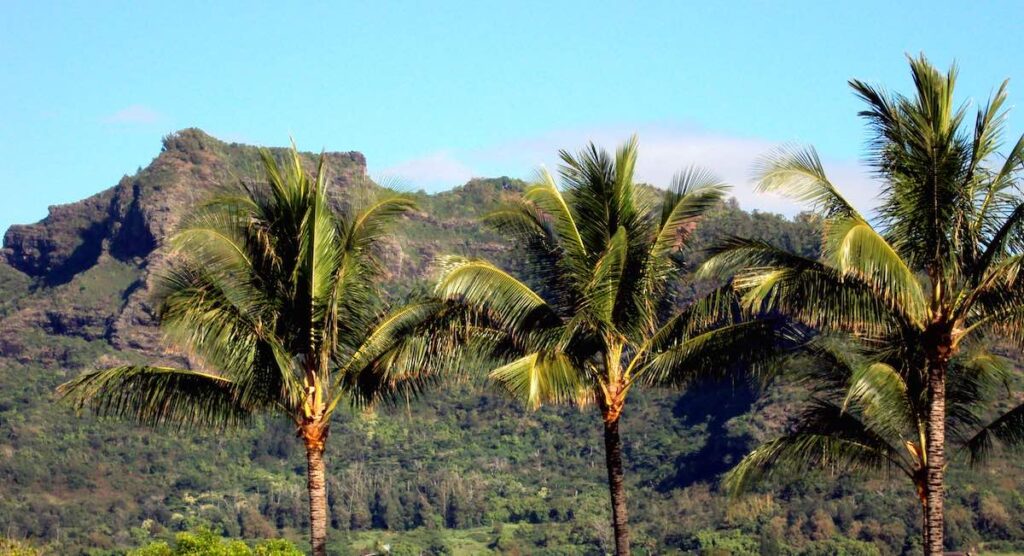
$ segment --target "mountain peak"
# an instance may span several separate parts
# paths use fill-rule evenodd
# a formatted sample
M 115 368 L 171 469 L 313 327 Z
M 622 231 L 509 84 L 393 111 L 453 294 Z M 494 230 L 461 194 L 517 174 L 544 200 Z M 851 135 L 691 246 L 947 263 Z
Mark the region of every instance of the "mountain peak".
M 189 127 L 173 132 L 162 138 L 162 151 L 183 151 L 217 149 L 221 148 L 227 144 L 216 138 L 199 128 L 193 127 Z
M 35 224 L 11 226 L 4 236 L 3 257 L 8 264 L 24 273 L 52 284 L 65 282 L 73 275 L 90 267 L 105 252 L 123 261 L 146 256 L 155 249 L 185 211 L 213 191 L 259 171 L 258 147 L 222 141 L 197 128 L 187 128 L 164 136 L 162 151 L 148 166 L 133 176 L 126 176 L 115 186 L 78 202 L 50 207 L 48 216 Z M 366 172 L 365 157 L 359 152 L 326 153 L 333 185 L 345 187 L 363 179 Z M 275 155 L 284 155 L 286 148 L 270 148 Z

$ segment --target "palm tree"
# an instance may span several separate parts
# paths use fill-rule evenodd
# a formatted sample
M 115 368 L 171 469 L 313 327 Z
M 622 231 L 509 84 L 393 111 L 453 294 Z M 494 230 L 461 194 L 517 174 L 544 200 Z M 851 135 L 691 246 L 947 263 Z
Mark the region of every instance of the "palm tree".
M 721 201 L 725 186 L 703 171 L 693 170 L 680 174 L 658 204 L 652 190 L 633 184 L 638 144 L 634 136 L 612 156 L 592 145 L 575 156 L 562 150 L 560 173 L 566 191 L 563 195 L 550 174 L 542 170 L 539 182 L 528 189 L 522 198 L 489 215 L 486 220 L 513 239 L 534 272 L 533 287 L 487 261 L 454 257 L 447 259 L 435 291 L 443 300 L 465 304 L 488 321 L 472 334 L 475 341 L 490 345 L 490 353 L 506 359 L 488 375 L 499 385 L 534 409 L 546 403 L 594 403 L 602 418 L 616 551 L 620 555 L 630 554 L 619 422 L 630 390 L 638 384 L 683 385 L 701 375 L 723 374 L 732 368 L 739 354 L 767 350 L 778 327 L 769 319 L 733 324 L 735 306 L 727 292 L 718 291 L 678 312 L 665 286 L 681 272 L 677 254 L 704 213 Z
M 765 310 L 777 310 L 823 332 L 850 334 L 866 342 L 886 344 L 898 353 L 898 371 L 926 385 L 924 454 L 927 533 L 926 554 L 940 554 L 943 549 L 943 509 L 948 373 L 951 361 L 968 339 L 998 335 L 1018 344 L 1024 341 L 1024 292 L 1021 224 L 1024 219 L 1024 200 L 1020 193 L 1020 174 L 1024 157 L 1024 136 L 1003 156 L 999 156 L 1005 121 L 1006 82 L 977 113 L 973 126 L 965 124 L 966 107 L 954 105 L 955 66 L 943 75 L 922 56 L 909 60 L 915 88 L 913 97 L 889 93 L 856 80 L 850 84 L 868 108 L 861 112 L 873 134 L 869 160 L 884 184 L 874 225 L 849 204 L 828 179 L 813 149 L 783 148 L 767 157 L 759 170 L 760 190 L 786 193 L 822 212 L 825 221 L 822 260 L 811 260 L 753 241 L 734 239 L 724 244 L 702 269 L 704 275 L 733 275 L 747 306 Z
M 130 418 L 148 425 L 172 424 L 201 430 L 239 424 L 264 411 L 291 418 L 306 448 L 310 507 L 310 540 L 314 555 L 326 554 L 327 515 L 324 452 L 332 416 L 342 402 L 367 403 L 398 393 L 403 385 L 414 385 L 420 362 L 431 346 L 426 340 L 412 341 L 417 323 L 437 310 L 430 302 L 408 305 L 384 317 L 376 283 L 380 276 L 379 241 L 390 223 L 414 206 L 406 195 L 384 194 L 361 209 L 339 214 L 329 207 L 324 156 L 312 177 L 304 169 L 295 147 L 281 167 L 268 150 L 260 151 L 267 183 L 243 184 L 240 191 L 213 199 L 184 219 L 180 230 L 171 238 L 172 260 L 159 288 L 161 328 L 172 344 L 190 356 L 193 368 L 126 366 L 89 372 L 61 386 L 59 392 L 79 407 L 91 407 L 97 414 Z
M 923 524 L 923 542 L 928 540 L 927 501 L 928 486 L 926 446 L 928 389 L 920 374 L 905 368 L 900 352 L 889 344 L 863 345 L 824 336 L 808 346 L 813 362 L 797 366 L 794 378 L 810 386 L 812 394 L 790 432 L 766 442 L 752 451 L 725 476 L 723 483 L 731 494 L 737 495 L 759 482 L 780 474 L 794 474 L 815 468 L 854 473 L 868 472 L 887 473 L 895 471 L 909 479 L 921 503 Z M 1008 382 L 1013 366 L 1012 362 L 990 352 L 984 344 L 965 345 L 950 362 L 946 398 L 947 407 L 946 428 L 960 448 L 975 462 L 987 455 L 994 435 L 1018 443 L 1024 430 L 1024 405 L 986 424 L 984 418 Z

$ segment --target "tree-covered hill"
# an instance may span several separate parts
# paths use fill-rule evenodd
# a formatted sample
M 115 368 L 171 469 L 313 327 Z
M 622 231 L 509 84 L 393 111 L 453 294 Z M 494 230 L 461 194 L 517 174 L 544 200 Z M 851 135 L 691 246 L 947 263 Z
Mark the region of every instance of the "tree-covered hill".
M 283 536 L 303 543 L 306 509 L 301 449 L 288 422 L 260 421 L 255 428 L 200 435 L 99 421 L 55 403 L 54 388 L 85 369 L 158 359 L 188 364 L 187 357 L 159 341 L 151 298 L 154 276 L 168 260 L 163 240 L 195 202 L 228 184 L 258 175 L 255 147 L 225 143 L 192 128 L 170 135 L 153 163 L 109 189 L 77 203 L 52 208 L 44 221 L 6 231 L 0 274 L 0 536 L 23 539 L 52 553 L 71 554 L 120 550 L 206 524 L 225 536 L 253 539 Z M 393 553 L 601 554 L 611 541 L 598 430 L 576 410 L 551 408 L 530 414 L 490 389 L 482 380 L 467 377 L 463 382 L 402 405 L 369 414 L 346 413 L 334 423 L 328 457 L 332 549 L 340 554 L 369 552 L 378 544 L 390 544 Z M 737 554 L 895 554 L 914 551 L 918 527 L 912 501 L 901 482 L 864 482 L 821 476 L 798 477 L 771 491 L 730 502 L 718 490 L 717 479 L 753 442 L 786 425 L 790 403 L 802 395 L 800 387 L 774 384 L 761 393 L 741 382 L 638 395 L 624 417 L 626 476 L 636 490 L 630 501 L 638 549 L 657 554 L 705 550 Z M 387 247 L 388 291 L 397 299 L 424 288 L 437 255 L 452 253 L 486 257 L 518 272 L 523 266 L 510 256 L 508 241 L 481 225 L 478 217 L 524 189 L 518 179 L 479 179 L 434 196 L 416 192 L 419 211 L 404 220 Z M 956 545 L 1024 542 L 1024 476 L 1020 462 L 1006 459 L 983 471 L 967 471 L 959 461 L 952 470 L 947 528 Z M 747 212 L 727 202 L 700 226 L 686 259 L 692 266 L 717 238 L 734 235 L 759 238 L 811 256 L 817 251 L 818 221 Z M 341 205 L 374 192 L 361 153 L 328 153 L 333 201 Z M 678 284 L 683 297 L 701 284 Z

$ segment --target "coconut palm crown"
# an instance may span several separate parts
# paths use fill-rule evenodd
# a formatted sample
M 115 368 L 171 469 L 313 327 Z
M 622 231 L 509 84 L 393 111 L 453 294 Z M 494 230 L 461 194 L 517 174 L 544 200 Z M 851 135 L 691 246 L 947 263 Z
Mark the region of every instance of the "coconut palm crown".
M 546 170 L 521 198 L 488 215 L 486 220 L 512 239 L 536 278 L 528 284 L 487 261 L 448 257 L 435 291 L 444 301 L 464 303 L 485 317 L 489 325 L 473 334 L 506 362 L 489 372 L 491 379 L 532 409 L 549 403 L 594 404 L 602 417 L 617 555 L 630 553 L 619 424 L 630 391 L 638 385 L 684 385 L 700 376 L 727 374 L 745 356 L 767 352 L 780 328 L 772 319 L 736 323 L 736 308 L 728 291 L 717 291 L 679 310 L 666 285 L 682 273 L 677 255 L 701 217 L 721 201 L 726 186 L 704 171 L 690 170 L 680 174 L 658 200 L 649 189 L 633 183 L 638 147 L 634 136 L 612 155 L 591 145 L 575 155 L 562 150 L 560 172 L 563 190 Z
M 179 230 L 170 240 L 172 255 L 157 292 L 161 328 L 172 346 L 189 355 L 194 367 L 127 366 L 86 373 L 60 387 L 60 393 L 80 407 L 89 407 L 98 414 L 129 418 L 148 425 L 168 424 L 202 430 L 240 424 L 261 411 L 283 415 L 294 423 L 307 451 L 312 553 L 325 554 L 327 511 L 323 455 L 332 415 L 344 405 L 372 403 L 417 382 L 414 371 L 430 343 L 410 341 L 419 319 L 436 311 L 430 303 L 410 305 L 385 316 L 376 285 L 381 275 L 380 241 L 391 223 L 414 206 L 406 195 L 385 193 L 361 207 L 342 212 L 332 210 L 327 192 L 325 157 L 321 156 L 314 174 L 307 173 L 294 147 L 282 166 L 268 150 L 261 151 L 265 182 L 242 184 L 239 190 L 204 203 L 183 220 Z
M 825 219 L 821 259 L 803 258 L 762 243 L 736 238 L 722 244 L 700 270 L 704 276 L 731 276 L 747 308 L 778 311 L 822 332 L 849 335 L 871 347 L 877 362 L 891 366 L 905 383 L 922 385 L 925 397 L 920 406 L 925 425 L 921 440 L 926 512 L 926 554 L 943 552 L 943 508 L 947 406 L 951 402 L 947 376 L 954 356 L 987 339 L 1001 338 L 1019 347 L 1024 343 L 1024 281 L 1022 275 L 1024 200 L 1020 190 L 1024 156 L 1024 136 L 1001 155 L 1006 117 L 1006 83 L 1002 84 L 969 122 L 967 107 L 953 102 L 957 68 L 941 73 L 922 56 L 909 61 L 915 92 L 908 98 L 853 79 L 850 85 L 867 106 L 861 113 L 872 133 L 868 160 L 883 184 L 876 218 L 870 221 L 853 207 L 829 180 L 814 149 L 783 148 L 765 158 L 757 173 L 761 191 L 780 192 L 811 205 Z M 993 440 L 1018 441 L 1022 435 L 1014 425 L 1024 421 L 1024 408 L 1017 408 L 985 433 L 984 447 Z

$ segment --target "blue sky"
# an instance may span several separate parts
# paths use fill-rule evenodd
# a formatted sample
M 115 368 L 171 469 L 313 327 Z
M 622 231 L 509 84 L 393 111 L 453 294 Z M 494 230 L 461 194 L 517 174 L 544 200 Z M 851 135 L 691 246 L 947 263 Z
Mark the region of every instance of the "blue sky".
M 304 150 L 359 150 L 367 155 L 372 176 L 398 178 L 410 188 L 444 189 L 476 176 L 510 175 L 527 178 L 538 164 L 552 164 L 557 147 L 575 148 L 590 138 L 610 146 L 636 131 L 641 135 L 641 177 L 661 184 L 676 170 L 692 163 L 707 165 L 737 185 L 736 193 L 744 207 L 793 212 L 786 202 L 754 195 L 746 184 L 752 159 L 779 142 L 814 143 L 835 175 L 860 203 L 869 204 L 873 186 L 857 165 L 865 137 L 846 79 L 857 77 L 906 91 L 909 81 L 904 54 L 924 51 L 937 64 L 961 63 L 961 97 L 983 99 L 1004 78 L 1011 78 L 1011 105 L 1024 101 L 1024 67 L 1021 63 L 1024 2 L 891 2 L 881 2 L 429 2 L 294 3 L 276 2 L 6 2 L 0 27 L 0 150 L 6 158 L 0 184 L 0 229 L 45 217 L 47 205 L 74 201 L 108 187 L 157 155 L 163 134 L 195 125 L 222 139 L 268 145 L 285 145 L 291 135 Z M 1024 131 L 1024 114 L 1011 114 L 1010 133 Z

